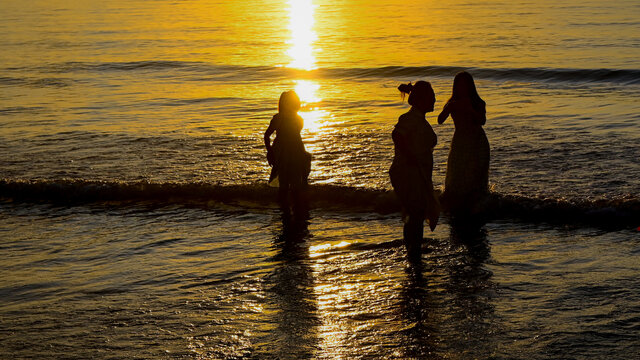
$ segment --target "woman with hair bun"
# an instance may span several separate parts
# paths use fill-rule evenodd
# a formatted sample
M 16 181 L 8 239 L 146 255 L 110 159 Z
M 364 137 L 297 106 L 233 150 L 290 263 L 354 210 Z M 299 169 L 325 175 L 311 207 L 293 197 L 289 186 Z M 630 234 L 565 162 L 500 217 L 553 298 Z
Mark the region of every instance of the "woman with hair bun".
M 298 95 L 293 91 L 286 91 L 281 94 L 279 101 L 278 113 L 274 115 L 264 135 L 264 141 L 267 151 L 267 160 L 272 169 L 269 181 L 270 185 L 279 186 L 278 197 L 280 205 L 284 211 L 289 212 L 289 193 L 291 192 L 294 202 L 294 208 L 302 205 L 303 193 L 307 186 L 311 163 L 311 156 L 305 149 L 300 133 L 305 122 L 298 114 L 301 104 Z M 274 141 L 270 144 L 270 137 L 275 131 L 276 135 Z
M 408 112 L 400 116 L 398 122 L 395 126 L 392 135 L 395 147 L 395 155 L 389 172 L 392 185 L 396 194 L 402 205 L 404 225 L 403 234 L 406 247 L 410 258 L 420 257 L 424 222 L 425 218 L 433 232 L 438 222 L 440 210 L 439 202 L 434 194 L 432 179 L 433 161 L 433 150 L 437 142 L 437 137 L 432 128 L 425 118 L 426 113 L 434 110 L 435 94 L 429 82 L 419 81 L 414 84 L 403 84 L 398 87 L 402 94 L 409 94 L 408 103 L 412 106 Z
M 486 122 L 486 104 L 479 96 L 472 76 L 468 72 L 464 71 L 457 74 L 454 79 L 451 97 L 445 105 L 438 118 L 438 123 L 442 124 L 450 115 L 453 120 L 455 129 L 448 158 L 444 192 L 442 197 L 443 207 L 453 215 L 463 217 L 476 214 L 481 211 L 479 206 L 488 193 L 488 176 L 490 157 L 490 146 L 486 134 L 482 127 Z

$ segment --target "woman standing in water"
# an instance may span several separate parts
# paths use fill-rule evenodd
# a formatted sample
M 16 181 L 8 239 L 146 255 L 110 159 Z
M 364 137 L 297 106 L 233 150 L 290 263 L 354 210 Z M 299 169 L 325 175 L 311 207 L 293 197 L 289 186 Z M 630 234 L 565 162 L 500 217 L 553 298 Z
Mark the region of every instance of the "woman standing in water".
M 438 117 L 438 123 L 442 124 L 451 115 L 455 128 L 448 160 L 444 193 L 442 199 L 444 208 L 454 215 L 473 215 L 481 211 L 479 204 L 488 193 L 488 177 L 490 154 L 490 146 L 486 135 L 482 127 L 486 122 L 486 105 L 477 92 L 473 78 L 468 72 L 464 71 L 455 75 L 451 97 Z
M 405 244 L 410 257 L 420 256 L 424 220 L 426 219 L 432 231 L 436 227 L 440 211 L 440 207 L 437 198 L 434 194 L 432 181 L 433 159 L 433 150 L 437 142 L 437 137 L 430 125 L 425 118 L 426 113 L 434 110 L 435 94 L 429 82 L 419 81 L 414 84 L 402 84 L 397 88 L 404 94 L 409 94 L 408 103 L 413 107 L 406 113 L 401 115 L 392 133 L 395 149 L 395 154 L 389 173 L 393 188 L 403 207 L 404 233 Z
M 281 94 L 279 101 L 278 113 L 274 115 L 264 135 L 264 141 L 267 151 L 267 160 L 272 168 L 269 183 L 274 184 L 279 183 L 278 200 L 283 210 L 289 213 L 289 193 L 293 196 L 294 210 L 307 211 L 299 208 L 304 206 L 304 192 L 307 186 L 311 160 L 311 155 L 306 152 L 300 133 L 304 124 L 303 119 L 297 114 L 301 104 L 298 95 L 293 91 L 286 91 Z M 276 137 L 271 145 L 270 137 L 275 131 Z

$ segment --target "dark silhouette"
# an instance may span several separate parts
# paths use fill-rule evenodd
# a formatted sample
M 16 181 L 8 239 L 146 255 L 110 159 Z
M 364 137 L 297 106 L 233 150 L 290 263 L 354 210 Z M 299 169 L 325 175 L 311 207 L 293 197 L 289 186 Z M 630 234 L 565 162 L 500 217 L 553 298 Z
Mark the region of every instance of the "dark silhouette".
M 281 94 L 279 101 L 278 113 L 274 115 L 264 135 L 264 141 L 267 151 L 267 159 L 272 169 L 269 181 L 270 185 L 279 186 L 278 199 L 281 207 L 285 212 L 289 213 L 289 192 L 292 196 L 295 214 L 306 214 L 306 191 L 310 169 L 311 156 L 305 149 L 300 133 L 304 124 L 303 119 L 297 113 L 300 108 L 300 99 L 294 91 L 286 91 Z M 270 137 L 275 131 L 276 137 L 271 145 Z
M 448 160 L 444 192 L 442 198 L 442 203 L 445 210 L 456 216 L 472 216 L 482 213 L 481 204 L 488 193 L 488 177 L 490 154 L 490 149 L 487 137 L 482 127 L 486 122 L 486 105 L 477 92 L 473 78 L 469 73 L 462 71 L 455 76 L 451 96 L 438 117 L 438 123 L 442 124 L 451 114 L 455 127 Z
M 437 197 L 434 195 L 432 179 L 433 161 L 433 149 L 437 142 L 437 136 L 425 118 L 425 113 L 433 111 L 435 102 L 435 94 L 429 82 L 419 81 L 415 84 L 401 84 L 398 89 L 404 94 L 409 94 L 408 103 L 412 106 L 408 113 L 401 115 L 392 133 L 395 149 L 395 154 L 389 173 L 393 188 L 403 207 L 404 233 L 405 244 L 410 258 L 420 257 L 424 221 L 426 219 L 432 231 L 435 229 L 439 217 L 440 207 Z

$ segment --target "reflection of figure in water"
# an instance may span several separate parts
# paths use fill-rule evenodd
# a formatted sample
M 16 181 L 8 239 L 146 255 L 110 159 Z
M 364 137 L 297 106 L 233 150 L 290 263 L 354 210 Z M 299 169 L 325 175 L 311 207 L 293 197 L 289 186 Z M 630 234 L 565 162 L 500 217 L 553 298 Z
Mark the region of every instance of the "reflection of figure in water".
M 447 292 L 453 296 L 446 301 L 447 305 L 445 312 L 449 315 L 452 328 L 448 329 L 447 334 L 456 334 L 446 341 L 464 358 L 480 359 L 495 356 L 496 348 L 499 344 L 496 338 L 497 328 L 493 305 L 491 299 L 494 295 L 495 284 L 492 280 L 493 273 L 485 266 L 490 257 L 490 250 L 487 232 L 482 223 L 464 220 L 461 224 L 456 222 L 451 223 L 449 241 L 451 253 L 456 255 L 448 261 L 437 264 L 443 266 L 448 273 Z
M 314 278 L 309 256 L 309 248 L 305 241 L 309 234 L 306 223 L 290 223 L 287 217 L 283 217 L 282 231 L 276 234 L 274 241 L 273 271 L 265 280 L 264 286 L 270 295 L 266 298 L 267 306 L 272 306 L 273 311 L 264 311 L 272 316 L 275 327 L 267 332 L 266 338 L 261 340 L 252 357 L 259 358 L 298 359 L 306 359 L 313 358 L 317 349 L 319 324 L 317 302 L 314 291 Z
M 482 127 L 486 122 L 486 114 L 485 103 L 478 94 L 472 76 L 467 72 L 460 72 L 455 76 L 451 96 L 438 117 L 438 123 L 442 124 L 450 114 L 454 122 L 455 128 L 448 160 L 444 193 L 442 199 L 444 208 L 455 215 L 466 215 L 477 214 L 482 210 L 477 207 L 488 193 L 488 177 L 490 153 L 489 142 Z
M 267 159 L 272 169 L 269 183 L 274 185 L 279 183 L 278 199 L 282 208 L 288 213 L 289 205 L 289 191 L 293 197 L 294 209 L 304 207 L 304 195 L 307 185 L 310 168 L 311 156 L 306 151 L 300 133 L 303 127 L 303 120 L 297 113 L 300 108 L 300 99 L 294 91 L 287 91 L 282 93 L 279 100 L 278 113 L 274 115 L 264 135 L 264 140 L 267 151 Z M 270 137 L 275 131 L 276 137 L 271 145 Z
M 432 255 L 419 262 L 410 262 L 406 270 L 407 274 L 406 279 L 401 284 L 399 309 L 403 320 L 402 339 L 403 358 L 420 359 L 443 359 L 450 358 L 473 359 L 485 359 L 495 357 L 496 346 L 500 344 L 495 314 L 491 299 L 494 293 L 495 285 L 492 280 L 492 274 L 485 264 L 490 257 L 486 230 L 481 224 L 465 222 L 464 224 L 452 224 L 449 239 L 435 239 L 432 244 Z
M 402 348 L 404 358 L 417 359 L 427 358 L 432 359 L 438 359 L 439 345 L 442 331 L 441 327 L 442 315 L 435 311 L 439 308 L 437 296 L 438 292 L 434 292 L 429 283 L 430 279 L 425 277 L 422 263 L 414 262 L 407 269 L 407 279 L 403 281 L 400 293 L 400 309 L 405 326 L 402 332 L 403 337 Z
M 404 94 L 409 94 L 408 103 L 412 106 L 408 113 L 401 115 L 392 133 L 395 149 L 394 159 L 389 172 L 393 188 L 403 207 L 404 215 L 404 240 L 410 257 L 419 256 L 423 237 L 423 223 L 425 218 L 433 231 L 436 227 L 440 210 L 437 198 L 434 194 L 432 180 L 433 158 L 433 149 L 437 142 L 437 136 L 425 118 L 425 113 L 433 111 L 435 102 L 435 95 L 429 82 L 419 81 L 415 84 L 401 84 L 398 89 Z

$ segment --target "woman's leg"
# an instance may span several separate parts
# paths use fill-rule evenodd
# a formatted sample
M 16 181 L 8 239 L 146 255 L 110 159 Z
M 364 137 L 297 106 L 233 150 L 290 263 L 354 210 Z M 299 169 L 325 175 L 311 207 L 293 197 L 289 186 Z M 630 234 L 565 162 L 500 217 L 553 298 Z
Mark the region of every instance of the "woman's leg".
M 281 178 L 280 180 L 278 192 L 278 203 L 282 211 L 288 213 L 290 212 L 289 199 L 288 200 L 289 195 L 289 191 L 290 185 L 286 178 Z
M 308 219 L 309 215 L 309 206 L 308 193 L 307 189 L 308 185 L 307 186 L 306 182 L 298 185 L 299 186 L 292 187 L 292 196 L 293 210 L 295 215 L 301 219 Z
M 421 254 L 421 246 L 423 239 L 423 231 L 424 223 L 423 216 L 415 214 L 410 214 L 409 219 L 404 225 L 403 232 L 405 244 L 408 254 L 409 258 L 419 258 Z

